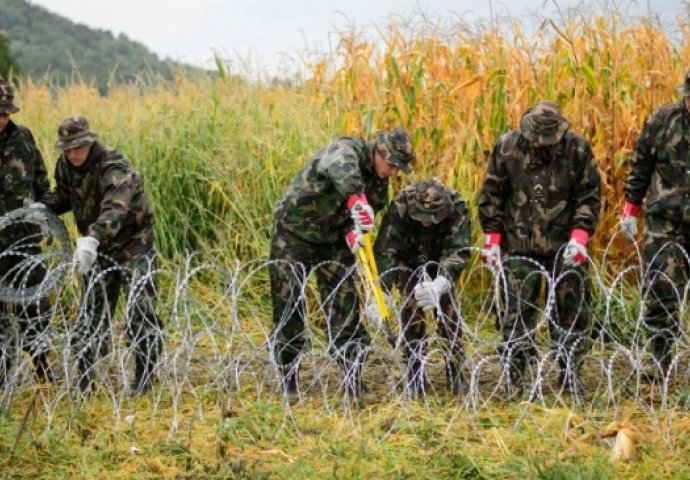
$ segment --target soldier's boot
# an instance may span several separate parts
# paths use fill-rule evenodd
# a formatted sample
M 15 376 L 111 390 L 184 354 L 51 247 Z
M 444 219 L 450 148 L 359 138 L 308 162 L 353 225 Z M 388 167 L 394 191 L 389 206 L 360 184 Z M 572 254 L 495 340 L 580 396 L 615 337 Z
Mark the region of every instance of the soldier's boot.
M 93 367 L 93 362 L 89 359 L 83 357 L 78 359 L 78 368 L 79 376 L 77 384 L 81 392 L 86 393 L 93 389 L 93 384 L 95 377 L 95 373 Z
M 668 337 L 661 335 L 657 335 L 652 338 L 651 344 L 652 342 L 653 357 L 648 365 L 644 368 L 644 375 L 650 382 L 662 382 L 668 375 L 671 363 L 672 357 L 671 349 L 672 343 Z
M 281 389 L 283 394 L 293 398 L 299 394 L 299 364 L 288 364 L 286 365 L 279 365 L 279 368 L 281 376 Z
M 152 390 L 152 376 L 156 361 L 151 359 L 146 355 L 135 355 L 135 374 L 128 391 L 128 396 L 132 397 L 148 393 Z
M 524 388 L 524 377 L 527 360 L 523 355 L 519 355 L 511 360 L 508 366 L 508 372 L 503 398 L 508 401 L 511 401 L 516 399 L 522 395 Z
M 523 342 L 519 342 L 505 341 L 498 346 L 497 351 L 499 357 L 499 361 L 501 366 L 507 374 L 504 380 L 504 390 L 500 397 L 507 401 L 511 401 L 521 396 L 524 388 L 524 375 L 529 355 L 531 351 L 528 345 Z
M 140 349 L 135 350 L 135 375 L 128 392 L 130 397 L 145 394 L 152 390 L 152 385 L 153 373 L 158 362 L 159 354 L 162 348 L 162 341 L 158 335 L 150 335 L 144 339 Z
M 469 384 L 464 375 L 460 367 L 460 365 L 457 361 L 448 359 L 446 362 L 445 370 L 446 378 L 446 388 L 451 395 L 456 395 L 466 394 L 469 390 Z
M 408 360 L 407 377 L 407 391 L 410 398 L 415 399 L 424 398 L 428 386 L 427 383 L 425 373 L 423 369 L 421 360 L 416 359 L 412 360 Z
M 343 372 L 343 380 L 348 393 L 357 403 L 361 402 L 364 394 L 368 392 L 368 389 L 362 378 L 363 367 L 366 361 L 368 354 L 368 350 L 358 347 L 346 352 L 345 357 L 339 357 L 338 362 Z
M 49 363 L 48 359 L 48 355 L 46 351 L 42 351 L 44 352 L 37 353 L 32 356 L 32 360 L 34 364 L 35 370 L 35 374 L 38 379 L 43 382 L 52 383 L 56 383 L 56 378 L 53 370 Z
M 582 395 L 585 390 L 580 374 L 581 362 L 573 362 L 570 366 L 566 360 L 559 359 L 560 370 L 558 378 L 558 383 L 561 390 L 577 396 Z

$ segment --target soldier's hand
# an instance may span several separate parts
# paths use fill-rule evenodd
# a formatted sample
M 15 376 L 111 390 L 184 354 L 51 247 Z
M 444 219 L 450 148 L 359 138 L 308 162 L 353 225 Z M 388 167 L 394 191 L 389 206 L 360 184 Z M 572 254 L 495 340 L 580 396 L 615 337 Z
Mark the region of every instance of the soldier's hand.
M 587 251 L 586 247 L 580 244 L 572 238 L 567 245 L 563 256 L 565 266 L 578 266 L 584 264 L 586 260 L 587 256 Z
M 501 254 L 500 246 L 502 234 L 501 233 L 493 232 L 485 232 L 486 236 L 485 239 L 485 243 L 482 250 L 482 262 L 487 266 L 491 268 L 495 268 L 499 266 Z
M 378 304 L 375 300 L 373 300 L 366 305 L 364 313 L 369 323 L 377 327 L 381 327 L 382 323 L 382 319 L 380 310 Z M 393 304 L 392 297 L 388 294 L 384 293 L 384 300 L 387 307 L 390 310 Z
M 352 229 L 354 230 L 349 231 L 346 235 L 345 239 L 348 247 L 353 254 L 356 254 L 358 249 L 364 245 L 364 238 L 361 230 L 357 228 Z
M 350 195 L 346 204 L 350 211 L 351 217 L 356 228 L 360 229 L 363 232 L 367 232 L 373 229 L 375 213 L 368 201 L 365 194 L 363 193 L 356 195 Z
M 81 275 L 86 275 L 92 268 L 97 257 L 97 249 L 99 245 L 99 241 L 95 238 L 90 236 L 85 236 L 77 239 L 77 243 L 73 258 L 73 268 Z
M 424 281 L 417 284 L 414 289 L 414 295 L 418 305 L 425 311 L 429 310 L 439 305 L 440 299 L 441 296 L 449 292 L 451 288 L 451 282 L 444 276 L 440 275 L 432 281 Z
M 565 249 L 563 256 L 564 264 L 567 266 L 579 266 L 584 264 L 587 259 L 587 250 L 586 246 L 589 239 L 589 233 L 585 230 L 576 228 L 572 230 L 570 239 Z
M 637 216 L 640 210 L 640 206 L 631 203 L 626 201 L 624 205 L 620 221 L 620 226 L 623 234 L 628 240 L 633 241 L 636 237 L 638 232 L 637 223 Z

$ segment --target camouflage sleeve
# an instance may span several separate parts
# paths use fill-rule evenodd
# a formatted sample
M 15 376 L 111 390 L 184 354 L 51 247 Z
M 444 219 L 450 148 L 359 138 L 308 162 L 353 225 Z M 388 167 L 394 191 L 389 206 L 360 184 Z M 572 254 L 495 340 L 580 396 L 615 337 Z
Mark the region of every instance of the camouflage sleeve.
M 64 167 L 64 157 L 62 157 L 57 160 L 54 174 L 56 185 L 55 189 L 51 192 L 47 192 L 42 199 L 43 203 L 52 211 L 58 215 L 64 214 L 72 209 L 68 187 L 69 183 L 69 178 Z
M 626 200 L 636 205 L 642 204 L 648 188 L 651 182 L 652 174 L 655 168 L 656 160 L 656 151 L 653 146 L 654 115 L 652 115 L 645 123 L 636 143 L 633 155 L 630 161 L 630 169 L 625 179 L 624 192 Z
M 358 194 L 364 192 L 364 184 L 362 174 L 359 165 L 359 158 L 356 151 L 352 147 L 340 144 L 333 149 L 324 154 L 320 161 L 318 170 L 329 178 L 336 189 L 345 201 L 351 194 Z
M 88 234 L 98 239 L 101 245 L 107 246 L 109 240 L 115 238 L 127 219 L 129 209 L 136 187 L 137 178 L 130 169 L 121 164 L 115 163 L 105 168 L 99 180 L 100 186 L 103 196 L 100 206 L 100 214 L 96 221 L 88 227 Z
M 493 149 L 486 171 L 478 202 L 478 212 L 482 231 L 499 232 L 503 232 L 503 227 L 504 205 L 508 190 L 508 177 L 504 165 L 505 161 L 501 153 L 502 137 L 496 144 Z
M 398 280 L 396 274 L 390 272 L 397 264 L 397 253 L 403 250 L 404 242 L 404 234 L 401 216 L 395 207 L 396 203 L 392 203 L 389 207 L 384 216 L 375 242 L 374 249 L 377 264 L 382 283 L 389 291 Z
M 44 160 L 40 151 L 37 146 L 32 133 L 27 129 L 30 144 L 33 155 L 34 171 L 33 188 L 35 201 L 42 202 L 50 190 L 50 186 L 47 171 Z
M 464 201 L 456 197 L 454 213 L 455 221 L 447 237 L 444 242 L 443 249 L 440 258 L 440 264 L 450 277 L 453 283 L 457 282 L 462 271 L 470 260 L 471 254 L 470 248 L 471 244 L 471 224 L 469 214 Z
M 601 207 L 600 190 L 600 175 L 591 148 L 586 140 L 580 139 L 578 143 L 578 158 L 577 163 L 583 166 L 583 171 L 580 182 L 574 195 L 575 207 L 570 227 L 572 229 L 578 228 L 586 230 L 592 235 L 595 231 L 599 216 Z

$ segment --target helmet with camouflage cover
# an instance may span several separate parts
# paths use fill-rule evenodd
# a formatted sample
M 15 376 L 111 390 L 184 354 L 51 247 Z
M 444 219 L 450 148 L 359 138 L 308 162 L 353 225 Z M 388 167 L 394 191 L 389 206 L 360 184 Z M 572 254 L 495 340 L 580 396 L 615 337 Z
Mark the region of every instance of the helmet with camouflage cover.
M 676 89 L 681 95 L 686 96 L 690 96 L 690 68 L 688 68 L 685 73 L 684 75 L 684 79 L 683 83 L 676 87 Z
M 536 143 L 548 146 L 558 143 L 563 137 L 570 126 L 568 121 L 562 114 L 560 107 L 553 102 L 545 100 L 537 103 L 531 108 L 524 113 L 520 121 L 520 130 L 523 136 L 527 138 L 531 143 Z
M 58 128 L 57 132 L 59 138 L 54 147 L 59 150 L 68 150 L 92 144 L 96 141 L 97 134 L 89 129 L 89 124 L 86 118 L 82 116 L 71 116 L 64 119 Z
M 414 185 L 408 198 L 408 211 L 411 218 L 419 222 L 425 222 L 434 224 L 438 224 L 450 216 L 453 211 L 453 201 L 450 196 L 446 187 L 437 181 L 431 180 L 420 182 Z
M 411 167 L 410 163 L 414 160 L 415 156 L 410 137 L 402 128 L 398 127 L 390 132 L 379 132 L 376 136 L 374 143 L 377 150 L 384 160 L 394 165 L 407 173 L 411 173 Z
M 0 79 L 0 113 L 6 114 L 10 114 L 19 112 L 21 110 L 13 103 L 14 97 L 14 92 L 12 86 L 5 79 Z

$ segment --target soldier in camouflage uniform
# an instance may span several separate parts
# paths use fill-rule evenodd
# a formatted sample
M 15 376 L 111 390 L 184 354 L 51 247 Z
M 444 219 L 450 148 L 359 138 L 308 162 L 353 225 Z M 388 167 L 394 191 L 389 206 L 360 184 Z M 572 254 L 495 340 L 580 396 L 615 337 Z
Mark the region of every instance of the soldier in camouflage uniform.
M 552 345 L 560 367 L 559 382 L 562 387 L 577 393 L 581 385 L 577 376 L 582 360 L 591 347 L 590 334 L 591 328 L 590 285 L 586 269 L 588 239 L 595 231 L 600 211 L 600 178 L 590 146 L 584 138 L 568 131 L 569 125 L 557 105 L 549 101 L 541 101 L 522 115 L 519 129 L 505 134 L 495 144 L 487 169 L 479 200 L 479 217 L 486 239 L 482 257 L 485 264 L 503 269 L 508 296 L 507 310 L 499 312 L 497 325 L 504 337 L 498 353 L 510 373 L 508 384 L 508 396 L 520 391 L 525 367 L 529 357 L 536 353 L 533 337 L 537 321 L 536 302 L 546 275 L 555 282 L 555 309 L 549 312 L 549 327 Z
M 93 379 L 93 364 L 107 350 L 107 335 L 120 293 L 123 287 L 127 295 L 127 333 L 135 358 L 135 375 L 129 394 L 138 394 L 150 390 L 152 374 L 162 346 L 161 323 L 156 313 L 156 283 L 153 274 L 156 268 L 156 254 L 153 243 L 153 214 L 146 197 L 140 177 L 127 160 L 115 149 L 102 145 L 83 116 L 67 117 L 59 126 L 56 148 L 63 152 L 57 162 L 55 172 L 56 188 L 45 202 L 47 207 L 58 215 L 72 210 L 80 235 L 74 255 L 75 270 L 84 278 L 84 294 L 77 327 L 72 339 L 81 375 L 79 385 L 84 391 L 91 387 Z
M 447 387 L 451 393 L 458 394 L 466 390 L 467 386 L 460 369 L 464 361 L 464 353 L 461 343 L 461 319 L 452 297 L 453 287 L 470 258 L 471 234 L 471 225 L 465 201 L 453 190 L 435 181 L 424 181 L 406 187 L 397 195 L 385 214 L 374 246 L 382 283 L 389 292 L 393 286 L 399 287 L 404 303 L 401 314 L 401 322 L 407 368 L 408 387 L 412 396 L 423 395 L 425 382 L 422 365 L 426 352 L 426 343 L 424 311 L 434 310 L 438 329 L 445 342 L 446 371 Z M 370 305 L 366 309 L 368 317 L 377 316 L 378 305 Z
M 362 244 L 362 233 L 373 228 L 374 212 L 385 206 L 390 178 L 401 170 L 408 172 L 414 156 L 409 136 L 400 128 L 378 134 L 372 142 L 352 137 L 341 137 L 314 155 L 294 178 L 274 210 L 274 222 L 270 255 L 274 329 L 272 346 L 275 358 L 283 376 L 283 389 L 289 393 L 297 393 L 299 356 L 305 347 L 304 324 L 306 316 L 305 281 L 314 268 L 326 318 L 330 350 L 343 370 L 349 391 L 356 396 L 361 395 L 361 371 L 368 349 L 370 339 L 360 321 L 359 306 L 353 276 L 355 253 Z
M 655 110 L 647 119 L 639 136 L 631 161 L 631 167 L 625 181 L 625 202 L 621 219 L 623 234 L 631 240 L 637 236 L 637 217 L 646 196 L 646 211 L 643 243 L 644 275 L 644 323 L 651 345 L 654 362 L 648 366 L 646 373 L 653 379 L 667 375 L 672 359 L 672 348 L 680 335 L 679 301 L 683 296 L 689 277 L 688 253 L 690 249 L 690 70 L 687 70 L 683 84 L 677 88 L 682 97 L 680 101 Z
M 46 168 L 41 154 L 29 129 L 12 121 L 9 116 L 20 111 L 15 104 L 13 88 L 8 82 L 0 80 L 0 187 L 0 216 L 27 205 L 36 206 L 50 190 Z M 18 333 L 22 334 L 21 342 L 24 350 L 31 354 L 38 378 L 54 381 L 53 373 L 49 367 L 45 340 L 50 318 L 50 301 L 45 298 L 27 305 L 0 303 L 0 386 L 3 386 L 14 355 L 15 346 L 20 339 Z M 0 232 L 0 283 L 17 288 L 21 285 L 32 286 L 40 284 L 46 275 L 43 265 L 23 266 L 26 256 L 41 254 L 37 234 L 41 231 L 37 226 L 26 223 L 13 225 Z M 16 320 L 17 328 L 12 327 Z

